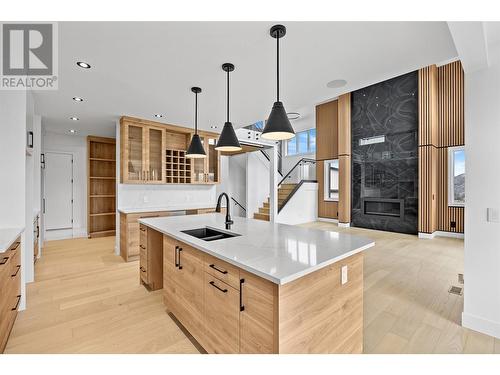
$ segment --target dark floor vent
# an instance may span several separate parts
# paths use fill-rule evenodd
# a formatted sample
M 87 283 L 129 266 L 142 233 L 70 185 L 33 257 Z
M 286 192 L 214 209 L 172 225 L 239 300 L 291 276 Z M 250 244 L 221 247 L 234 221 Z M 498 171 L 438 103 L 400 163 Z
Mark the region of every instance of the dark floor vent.
M 455 286 L 451 286 L 449 290 L 449 293 L 462 296 L 461 295 L 463 294 L 463 288 L 461 287 Z

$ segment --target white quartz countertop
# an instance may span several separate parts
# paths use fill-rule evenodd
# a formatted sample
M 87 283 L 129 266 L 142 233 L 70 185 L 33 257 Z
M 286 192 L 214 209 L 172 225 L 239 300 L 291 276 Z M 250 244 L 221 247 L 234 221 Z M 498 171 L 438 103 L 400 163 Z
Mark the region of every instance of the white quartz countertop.
M 0 253 L 2 253 L 9 249 L 9 248 L 16 240 L 21 234 L 24 230 L 24 228 L 19 227 L 21 228 L 0 228 Z
M 264 221 L 237 217 L 233 217 L 234 223 L 229 231 L 225 229 L 225 214 L 205 214 L 184 216 L 140 219 L 139 222 L 151 228 L 243 269 L 249 272 L 281 285 L 299 278 L 371 247 L 375 244 L 372 240 L 364 237 L 342 233 L 305 228 L 283 224 L 277 224 Z M 186 234 L 180 231 L 201 228 L 206 226 L 223 231 L 240 234 L 240 236 L 208 242 Z
M 181 205 L 160 206 L 150 207 L 121 207 L 117 209 L 121 213 L 128 214 L 150 212 L 173 211 L 178 211 L 196 209 L 211 208 L 215 208 L 216 204 L 185 204 Z

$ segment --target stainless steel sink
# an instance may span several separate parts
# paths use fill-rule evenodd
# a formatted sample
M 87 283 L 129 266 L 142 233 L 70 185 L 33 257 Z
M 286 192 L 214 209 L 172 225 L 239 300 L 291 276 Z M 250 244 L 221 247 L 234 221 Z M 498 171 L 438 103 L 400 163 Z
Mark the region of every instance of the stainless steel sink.
M 180 231 L 188 235 L 201 239 L 205 241 L 213 241 L 240 236 L 239 234 L 221 231 L 207 227 L 203 227 L 205 228 L 200 228 L 188 230 Z

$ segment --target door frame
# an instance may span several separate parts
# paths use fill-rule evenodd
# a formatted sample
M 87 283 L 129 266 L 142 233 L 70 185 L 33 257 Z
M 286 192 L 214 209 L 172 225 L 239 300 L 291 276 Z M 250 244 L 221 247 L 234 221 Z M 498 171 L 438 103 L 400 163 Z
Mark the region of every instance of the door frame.
M 73 237 L 74 231 L 74 199 L 75 195 L 74 172 L 74 164 L 75 154 L 74 152 L 70 152 L 54 150 L 43 150 L 45 165 L 47 161 L 45 156 L 48 154 L 56 154 L 71 155 L 72 164 L 71 169 L 71 175 L 72 179 L 71 186 L 72 201 L 71 210 L 71 228 L 66 229 L 62 229 L 50 230 L 53 231 L 59 230 L 62 231 L 67 230 L 67 231 L 71 230 L 71 238 Z M 45 240 L 47 231 L 45 223 L 46 223 L 45 214 L 45 198 L 47 190 L 46 187 L 46 167 L 44 167 L 41 174 L 42 178 L 42 186 L 43 190 L 41 211 L 43 218 L 44 226 L 43 231 Z

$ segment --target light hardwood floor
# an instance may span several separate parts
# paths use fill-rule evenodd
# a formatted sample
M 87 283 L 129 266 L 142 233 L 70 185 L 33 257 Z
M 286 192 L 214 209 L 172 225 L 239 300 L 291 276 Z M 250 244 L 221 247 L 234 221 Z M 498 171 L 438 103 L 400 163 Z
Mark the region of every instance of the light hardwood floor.
M 6 349 L 6 353 L 199 353 L 196 348 L 166 313 L 162 301 L 162 291 L 149 292 L 139 284 L 138 262 L 125 263 L 119 256 L 114 255 L 114 237 L 92 239 L 80 239 L 49 242 L 43 250 L 43 257 L 36 263 L 36 281 L 27 286 L 28 302 L 27 310 L 19 313 Z M 465 329 L 459 326 L 464 297 L 448 294 L 449 285 L 458 285 L 457 274 L 463 270 L 463 241 L 452 239 L 419 240 L 413 236 L 351 228 L 339 228 L 334 224 L 317 222 L 303 225 L 307 227 L 364 235 L 376 240 L 376 246 L 365 252 L 364 276 L 365 280 L 364 353 L 500 353 L 500 340 Z

